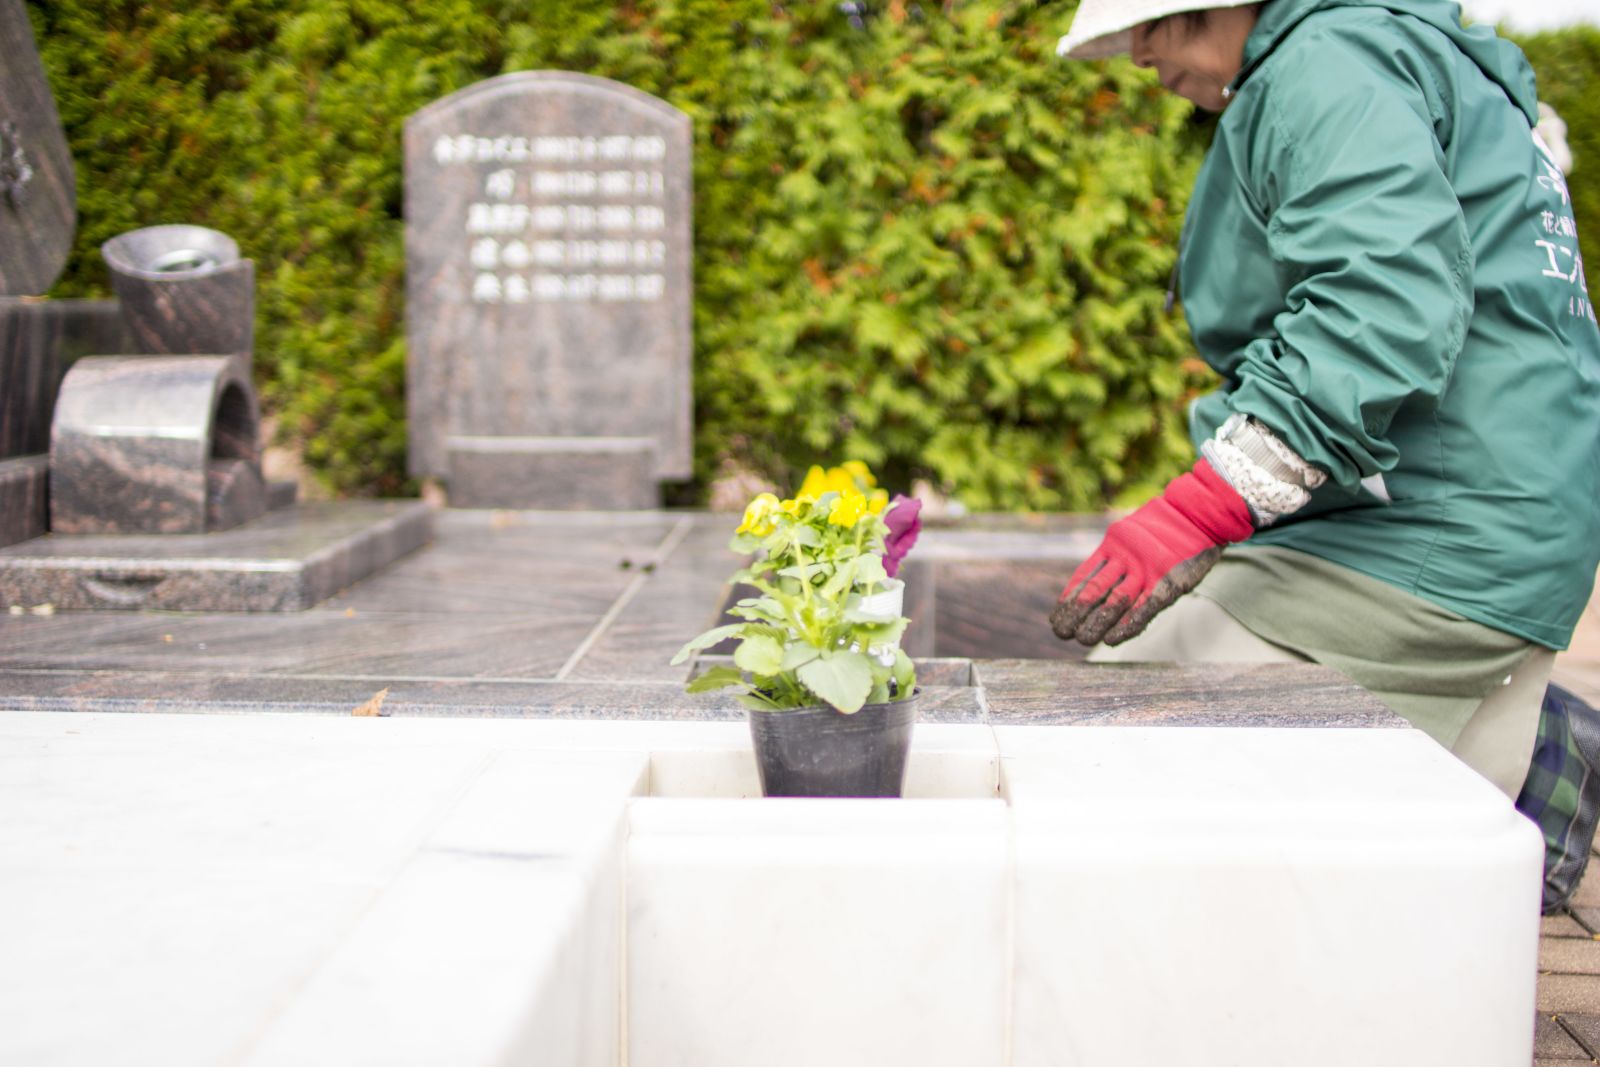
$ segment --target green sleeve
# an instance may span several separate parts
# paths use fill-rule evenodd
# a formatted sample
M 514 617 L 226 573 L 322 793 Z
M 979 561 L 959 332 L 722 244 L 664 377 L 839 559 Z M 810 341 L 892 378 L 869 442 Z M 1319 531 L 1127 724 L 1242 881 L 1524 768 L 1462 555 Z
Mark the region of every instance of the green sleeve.
M 1276 334 L 1247 344 L 1228 404 L 1259 419 L 1345 490 L 1396 465 L 1398 453 L 1385 434 L 1401 405 L 1432 405 L 1447 387 L 1472 311 L 1472 254 L 1461 207 L 1447 175 L 1426 96 L 1398 57 L 1322 32 L 1304 42 L 1303 65 L 1268 81 L 1248 164 L 1254 195 L 1269 213 L 1268 246 L 1286 302 L 1275 322 Z

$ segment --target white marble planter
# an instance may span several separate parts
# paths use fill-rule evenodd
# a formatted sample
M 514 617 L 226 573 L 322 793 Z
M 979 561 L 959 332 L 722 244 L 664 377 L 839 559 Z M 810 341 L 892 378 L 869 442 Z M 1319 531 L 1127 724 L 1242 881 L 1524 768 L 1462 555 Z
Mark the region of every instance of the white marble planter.
M 38 1064 L 539 1064 L 543 1067 L 811 1065 L 835 1067 L 1154 1067 L 1158 1065 L 1520 1067 L 1531 1061 L 1541 848 L 1539 833 L 1500 796 L 1416 730 L 918 726 L 906 801 L 758 800 L 745 724 L 22 713 L 0 717 L 0 997 L 0 1062 Z

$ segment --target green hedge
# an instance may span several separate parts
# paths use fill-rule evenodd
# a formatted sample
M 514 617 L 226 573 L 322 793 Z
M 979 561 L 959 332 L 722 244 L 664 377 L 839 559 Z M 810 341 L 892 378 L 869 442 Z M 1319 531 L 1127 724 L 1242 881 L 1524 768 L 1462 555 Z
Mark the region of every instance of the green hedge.
M 1540 99 L 1554 107 L 1566 123 L 1568 142 L 1575 160 L 1568 182 L 1581 235 L 1600 235 L 1600 28 L 1582 26 L 1561 31 L 1512 38 L 1520 45 L 1537 72 Z M 1592 236 L 1582 244 L 1592 251 L 1600 246 L 1600 236 Z M 1600 287 L 1591 279 L 1591 292 L 1600 296 Z
M 182 5 L 54 0 L 29 5 L 79 170 L 79 243 L 55 296 L 104 293 L 99 243 L 132 227 L 185 220 L 228 231 L 258 264 L 258 377 L 281 434 L 338 493 L 387 494 L 406 491 L 400 128 L 408 113 L 458 88 L 506 71 L 558 67 L 613 78 L 661 96 L 693 117 L 695 133 L 695 331 L 697 480 L 682 496 L 691 501 L 728 464 L 789 482 L 814 459 L 865 458 L 897 485 L 923 475 L 977 508 L 1089 508 L 1145 495 L 1189 460 L 1181 407 L 1210 377 L 1191 356 L 1182 323 L 1161 309 L 1184 203 L 1205 135 L 1185 106 L 1128 64 L 1060 63 L 1052 55 L 1071 5 L 972 0 L 956 4 L 875 0 L 864 23 L 831 4 L 719 0 L 194 0 Z M 1595 56 L 1552 36 L 1549 49 L 1573 70 L 1574 99 L 1594 98 Z M 1574 147 L 1600 162 L 1588 136 L 1600 131 L 1573 105 Z

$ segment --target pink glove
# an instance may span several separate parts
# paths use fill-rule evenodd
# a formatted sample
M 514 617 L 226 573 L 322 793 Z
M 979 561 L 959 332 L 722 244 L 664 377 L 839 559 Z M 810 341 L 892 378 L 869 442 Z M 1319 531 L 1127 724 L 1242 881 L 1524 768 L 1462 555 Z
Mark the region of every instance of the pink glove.
M 1076 638 L 1081 644 L 1119 644 L 1142 632 L 1154 616 L 1195 586 L 1216 562 L 1224 545 L 1249 538 L 1255 529 L 1246 501 L 1202 458 L 1191 471 L 1173 480 L 1159 496 L 1112 525 L 1097 550 L 1072 574 L 1051 617 L 1052 629 L 1061 640 Z

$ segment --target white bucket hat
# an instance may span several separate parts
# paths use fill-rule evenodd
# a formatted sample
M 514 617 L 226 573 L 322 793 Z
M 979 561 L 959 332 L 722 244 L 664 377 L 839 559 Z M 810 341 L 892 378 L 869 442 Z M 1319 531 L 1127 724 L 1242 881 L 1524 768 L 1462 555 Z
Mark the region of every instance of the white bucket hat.
M 1057 52 L 1059 56 L 1077 59 L 1100 59 L 1127 52 L 1131 49 L 1131 27 L 1178 13 L 1207 9 L 1244 6 L 1256 0 L 1082 0 L 1067 34 L 1058 41 Z

